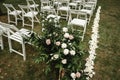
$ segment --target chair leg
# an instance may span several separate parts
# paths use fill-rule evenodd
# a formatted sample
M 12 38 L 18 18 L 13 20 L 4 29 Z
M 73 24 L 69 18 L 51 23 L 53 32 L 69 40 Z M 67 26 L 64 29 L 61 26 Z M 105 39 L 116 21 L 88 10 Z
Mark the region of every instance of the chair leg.
M 24 16 L 22 19 L 23 23 L 23 28 L 24 26 Z
M 24 62 L 26 60 L 26 56 L 25 47 L 25 43 L 22 43 L 22 47 L 23 57 Z
M 15 23 L 17 26 L 17 16 L 15 16 Z
M 0 36 L 1 42 L 1 49 L 3 50 L 4 49 L 3 40 L 2 35 Z
M 86 31 L 86 25 L 85 25 L 82 38 L 82 42 L 84 40 L 84 36 Z
M 10 23 L 10 15 L 8 13 L 8 23 Z
M 34 27 L 34 16 L 32 19 L 32 31 Z
M 12 53 L 12 47 L 11 40 L 12 39 L 8 38 L 9 48 L 10 53 Z

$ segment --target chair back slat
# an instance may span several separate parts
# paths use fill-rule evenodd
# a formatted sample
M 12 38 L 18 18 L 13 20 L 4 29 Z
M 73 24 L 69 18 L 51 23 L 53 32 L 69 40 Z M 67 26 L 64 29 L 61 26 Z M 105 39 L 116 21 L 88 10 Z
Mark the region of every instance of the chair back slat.
M 12 4 L 7 4 L 3 3 L 3 4 L 7 9 L 9 12 L 16 11 L 16 10 L 13 6 Z

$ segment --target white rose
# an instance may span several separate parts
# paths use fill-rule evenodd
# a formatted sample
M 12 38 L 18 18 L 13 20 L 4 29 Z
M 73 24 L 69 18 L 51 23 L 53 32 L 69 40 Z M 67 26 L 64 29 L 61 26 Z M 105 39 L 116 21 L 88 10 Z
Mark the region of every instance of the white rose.
M 65 38 L 69 38 L 69 33 L 65 33 L 64 36 Z
M 80 72 L 77 72 L 76 75 L 77 78 L 80 78 L 81 75 Z
M 53 57 L 56 59 L 60 58 L 59 57 L 58 53 L 57 55 L 56 53 Z
M 67 63 L 67 59 L 63 59 L 61 62 L 63 63 L 61 64 L 66 64 Z
M 69 35 L 69 39 L 71 40 L 74 39 L 73 35 Z
M 57 41 L 55 44 L 58 46 L 60 46 L 61 42 L 60 44 L 60 41 Z
M 50 45 L 51 44 L 51 40 L 49 39 L 47 39 L 46 42 L 47 45 Z
M 64 48 L 68 47 L 67 46 L 67 44 L 66 43 L 62 43 L 61 47 Z
M 64 49 L 64 55 L 65 55 L 69 54 L 69 50 L 68 49 Z
M 71 49 L 70 54 L 74 56 L 76 53 L 73 49 L 72 51 Z
M 64 27 L 63 30 L 63 32 L 67 32 L 68 30 L 68 28 Z
M 76 78 L 76 74 L 75 73 L 71 73 L 70 77 L 71 76 L 74 80 Z

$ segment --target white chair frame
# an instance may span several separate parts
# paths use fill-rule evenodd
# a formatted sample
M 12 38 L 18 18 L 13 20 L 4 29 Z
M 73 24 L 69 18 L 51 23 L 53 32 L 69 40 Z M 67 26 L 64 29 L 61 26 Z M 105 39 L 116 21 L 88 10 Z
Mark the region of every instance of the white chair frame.
M 82 37 L 82 42 L 84 40 L 84 36 L 86 31 L 87 21 L 87 13 L 79 11 L 80 10 L 74 10 L 76 11 L 72 11 L 71 10 L 70 15 L 68 22 L 68 25 L 72 25 L 73 27 L 73 25 L 82 27 L 83 29 L 83 33 L 81 37 Z M 71 15 L 76 15 L 76 17 L 72 18 L 74 17 Z M 84 16 L 84 19 L 80 17 L 83 16 Z
M 24 29 L 24 28 L 20 29 L 20 30 L 14 33 L 11 32 L 11 30 L 8 31 L 8 41 L 9 41 L 10 54 L 11 52 L 14 52 L 22 56 L 23 56 L 23 59 L 25 61 L 26 60 L 26 52 L 25 52 L 26 50 L 25 50 L 25 41 L 23 40 L 22 34 L 29 35 L 29 31 L 27 29 Z M 12 40 L 18 42 L 22 45 L 22 52 L 20 52 L 14 49 L 13 49 L 13 47 L 12 47 Z M 12 33 L 12 34 L 11 33 Z
M 87 2 L 83 5 L 86 6 L 93 6 L 94 11 L 95 9 L 97 4 L 97 0 L 87 0 Z
M 35 12 L 37 10 L 39 13 L 39 7 L 38 9 L 39 5 L 37 4 L 36 4 L 34 0 L 26 0 L 28 6 L 34 10 Z
M 73 9 L 77 10 L 77 7 L 82 4 L 82 0 L 72 0 L 69 4 L 69 6 Z
M 58 16 L 60 13 L 61 18 L 68 20 L 69 18 L 70 13 L 70 9 L 69 4 L 70 0 L 58 0 L 57 2 L 62 4 L 59 5 L 58 3 L 57 12 Z M 66 5 L 63 5 L 64 4 Z
M 25 35 L 29 37 L 30 36 L 29 32 L 31 31 L 28 30 L 23 28 L 19 30 L 20 29 L 18 29 L 13 25 L 8 24 L 0 22 L 0 26 L 1 25 L 3 30 L 5 34 L 8 34 L 6 36 L 8 37 L 8 41 L 10 53 L 14 52 L 22 56 L 24 61 L 26 60 L 26 54 L 25 45 L 25 41 L 23 39 L 23 35 Z M 13 49 L 12 40 L 17 42 L 21 44 L 22 46 L 22 52 L 16 51 L 18 50 Z
M 4 48 L 3 41 L 3 37 L 2 36 L 3 32 L 1 28 L 1 24 L 0 27 L 0 46 L 2 51 Z
M 86 12 L 88 16 L 87 15 L 88 19 L 88 25 L 90 22 L 91 18 L 93 14 L 93 12 L 94 10 L 92 5 L 86 6 L 84 5 L 82 9 L 79 11 Z M 89 4 L 88 2 L 87 4 Z
M 45 11 L 49 13 L 51 13 L 54 9 L 54 7 L 49 0 L 41 0 L 41 12 L 45 12 Z
M 31 26 L 33 31 L 34 28 L 34 22 L 36 22 L 40 23 L 40 22 L 37 16 L 38 14 L 38 12 L 37 11 L 33 11 L 29 6 L 25 5 L 17 5 L 21 8 L 22 12 L 22 21 L 23 25 L 22 23 L 23 27 L 26 25 L 27 26 Z M 31 22 L 31 24 L 25 23 L 25 18 L 28 18 Z
M 22 19 L 21 15 L 22 11 L 18 10 L 16 10 L 12 4 L 7 4 L 3 3 L 4 7 L 5 6 L 7 10 L 8 19 L 8 23 L 15 23 L 17 25 L 18 24 L 17 20 L 21 20 Z M 15 17 L 15 21 L 11 20 L 11 16 L 14 16 Z

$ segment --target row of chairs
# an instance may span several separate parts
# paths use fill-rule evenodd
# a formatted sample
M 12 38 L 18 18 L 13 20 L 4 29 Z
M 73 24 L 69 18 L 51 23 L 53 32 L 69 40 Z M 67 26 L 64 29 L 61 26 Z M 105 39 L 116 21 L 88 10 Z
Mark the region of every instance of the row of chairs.
M 1 33 L 0 38 L 0 44 L 2 51 L 4 48 L 3 41 L 2 37 L 4 36 L 8 38 L 9 49 L 10 53 L 14 52 L 22 56 L 24 61 L 26 60 L 26 56 L 25 45 L 26 42 L 24 41 L 23 36 L 31 37 L 30 36 L 30 31 L 26 29 L 23 28 L 19 30 L 16 26 L 8 24 L 1 22 L 0 23 L 0 29 Z M 12 44 L 13 41 L 20 43 L 22 46 L 22 51 L 19 51 L 15 49 L 14 48 Z
M 76 25 L 82 27 L 83 29 L 82 41 L 83 41 L 85 32 L 86 32 L 86 28 L 87 24 L 89 24 L 90 21 L 96 6 L 97 2 L 97 0 L 86 0 L 88 1 L 82 0 L 72 0 L 72 2 L 69 1 L 71 0 L 53 0 L 53 2 L 50 2 L 49 0 L 45 0 L 41 2 L 41 10 L 42 12 L 47 11 L 49 13 L 51 13 L 52 10 L 52 12 L 54 11 L 58 12 L 56 14 L 57 16 L 60 15 L 60 17 L 65 19 L 68 20 L 68 25 Z M 76 17 L 74 16 L 75 14 L 76 16 Z
M 70 7 L 66 6 L 65 2 L 70 2 L 67 0 L 55 0 L 60 2 L 55 2 L 56 4 L 60 4 L 58 5 L 51 6 L 52 3 L 51 2 L 47 3 L 49 2 L 43 2 L 46 1 L 48 0 L 44 0 L 44 1 L 40 3 L 42 4 L 43 3 L 45 4 L 45 6 L 41 5 L 41 11 L 47 11 L 49 12 L 51 16 L 47 16 L 50 17 L 52 16 L 55 17 L 58 16 L 60 19 L 61 15 L 65 16 L 65 19 L 68 19 L 68 25 L 73 25 L 82 26 L 83 30 L 82 40 L 84 39 L 84 35 L 86 31 L 86 27 L 88 22 L 88 16 L 87 18 L 88 13 L 92 13 L 89 15 L 93 14 L 94 7 L 97 5 L 93 4 L 95 5 L 91 5 L 83 4 L 82 2 L 83 7 L 82 10 L 79 6 L 79 8 L 74 7 L 74 9 L 70 9 Z M 26 60 L 25 45 L 25 43 L 23 39 L 22 34 L 28 35 L 29 31 L 27 29 L 23 29 L 23 28 L 19 30 L 14 26 L 12 25 L 7 24 L 0 22 L 0 30 L 2 30 L 2 35 L 0 35 L 0 45 L 1 49 L 4 49 L 2 36 L 7 36 L 8 38 L 8 40 L 10 52 L 14 52 L 19 54 L 19 55 L 23 56 L 23 59 Z M 38 14 L 38 10 L 40 9 L 37 9 L 38 6 L 33 5 L 33 8 L 32 5 L 30 9 L 30 4 L 25 6 L 26 5 L 18 5 L 21 9 L 20 11 L 15 9 L 13 6 L 14 5 L 8 4 L 2 4 L 5 5 L 7 9 L 9 5 L 14 11 L 12 11 L 8 9 L 8 19 L 9 23 L 11 21 L 9 15 L 14 15 L 16 19 L 15 18 L 15 23 L 17 26 L 17 20 L 20 18 L 22 18 L 23 24 L 23 26 L 29 24 L 25 24 L 24 19 L 25 17 L 29 17 L 29 21 L 30 19 L 32 23 L 32 30 L 34 26 L 34 21 L 36 17 L 36 20 L 39 20 L 36 15 Z M 16 51 L 18 50 L 13 49 L 12 45 L 12 41 L 10 40 L 13 40 L 19 42 L 21 45 L 22 43 L 22 52 Z M 61 13 L 64 12 L 66 10 L 68 10 L 68 13 L 67 14 Z M 88 7 L 92 7 L 92 11 L 90 8 L 86 9 L 84 9 Z M 53 6 L 57 6 L 57 10 L 56 7 Z M 79 5 L 81 4 L 79 3 L 78 3 Z M 91 12 L 89 11 L 90 9 L 91 11 Z M 60 16 L 57 15 L 61 14 L 60 15 Z M 26 10 L 23 9 L 25 8 Z M 30 18 L 33 17 L 35 18 Z M 63 7 L 62 5 L 63 3 Z M 76 14 L 76 18 L 75 16 Z M 20 15 L 21 14 L 23 15 Z M 54 13 L 54 16 L 53 15 Z
M 38 14 L 39 9 L 38 8 L 39 5 L 37 4 L 35 4 L 34 0 L 26 0 L 27 4 L 28 5 L 18 5 L 21 10 L 17 10 L 12 4 L 7 4 L 3 3 L 3 4 L 7 9 L 8 19 L 8 23 L 15 23 L 17 25 L 18 24 L 18 20 L 22 20 L 22 25 L 25 26 L 25 25 L 30 26 L 31 26 L 33 31 L 34 26 L 34 22 L 36 22 L 40 23 L 40 22 L 37 16 Z M 14 16 L 15 19 L 13 20 L 9 17 Z M 27 23 L 26 22 L 26 17 L 28 22 L 29 21 L 31 22 Z M 31 3 L 32 1 L 32 5 Z M 32 24 L 29 24 L 30 23 Z
M 40 8 L 42 10 L 39 10 L 39 4 L 36 4 L 34 0 L 26 0 L 27 4 L 26 6 L 24 5 L 17 5 L 19 6 L 21 10 L 16 10 L 13 6 L 12 4 L 4 4 L 6 3 L 2 4 L 7 8 L 8 14 L 8 22 L 11 23 L 15 23 L 17 26 L 17 20 L 20 19 L 24 22 L 23 23 L 22 25 L 32 26 L 32 30 L 34 27 L 34 22 L 39 22 L 39 20 L 37 16 L 39 11 L 43 12 L 46 11 L 55 16 L 58 16 L 59 14 L 59 19 L 61 15 L 61 18 L 65 18 L 67 20 L 69 19 L 70 13 L 71 11 L 72 13 L 72 9 L 74 10 L 78 10 L 84 12 L 86 12 L 89 16 L 88 20 L 90 21 L 92 15 L 97 3 L 97 0 L 86 0 L 88 1 L 82 0 L 72 0 L 72 2 L 69 1 L 71 0 L 40 0 L 41 5 Z M 27 24 L 25 24 L 25 17 L 28 17 L 32 24 L 31 25 Z M 15 16 L 15 21 L 11 21 L 10 19 L 10 15 Z M 71 5 L 74 8 L 70 8 Z M 26 9 L 28 10 L 25 10 Z
M 93 14 L 93 12 L 96 6 L 97 2 L 97 0 L 86 0 L 88 1 L 82 0 L 72 0 L 72 2 L 69 1 L 71 0 L 52 0 L 54 1 L 50 0 L 41 0 L 41 10 L 39 11 L 44 12 L 48 12 L 49 14 L 47 18 L 52 17 L 57 17 L 59 21 L 60 18 L 66 18 L 64 19 L 68 20 L 68 25 L 74 25 L 81 26 L 83 29 L 82 41 L 83 41 L 85 32 L 86 32 L 86 29 L 87 23 L 88 25 Z M 10 24 L 10 20 L 12 22 L 10 19 L 9 15 L 14 15 L 15 17 L 15 23 L 17 26 L 17 20 L 21 18 L 22 19 L 23 27 L 24 25 L 31 26 L 32 26 L 32 31 L 34 27 L 34 22 L 39 22 L 40 24 L 40 22 L 37 16 L 39 12 L 38 6 L 40 6 L 34 2 L 34 0 L 30 0 L 26 0 L 28 5 L 17 5 L 19 6 L 21 10 L 16 10 L 13 6 L 12 4 L 4 4 L 6 3 L 2 4 L 8 9 L 8 21 Z M 31 25 L 26 23 L 25 22 L 25 18 L 27 17 L 29 21 L 30 20 L 32 24 Z M 14 9 L 13 10 L 13 11 L 9 9 L 9 7 Z M 31 4 L 30 5 L 30 1 L 33 3 Z M 76 17 L 72 16 L 75 15 L 76 15 Z M 77 5 L 76 7 L 75 5 L 76 3 Z M 69 7 L 72 6 L 72 8 Z M 74 6 L 73 4 L 74 3 Z

